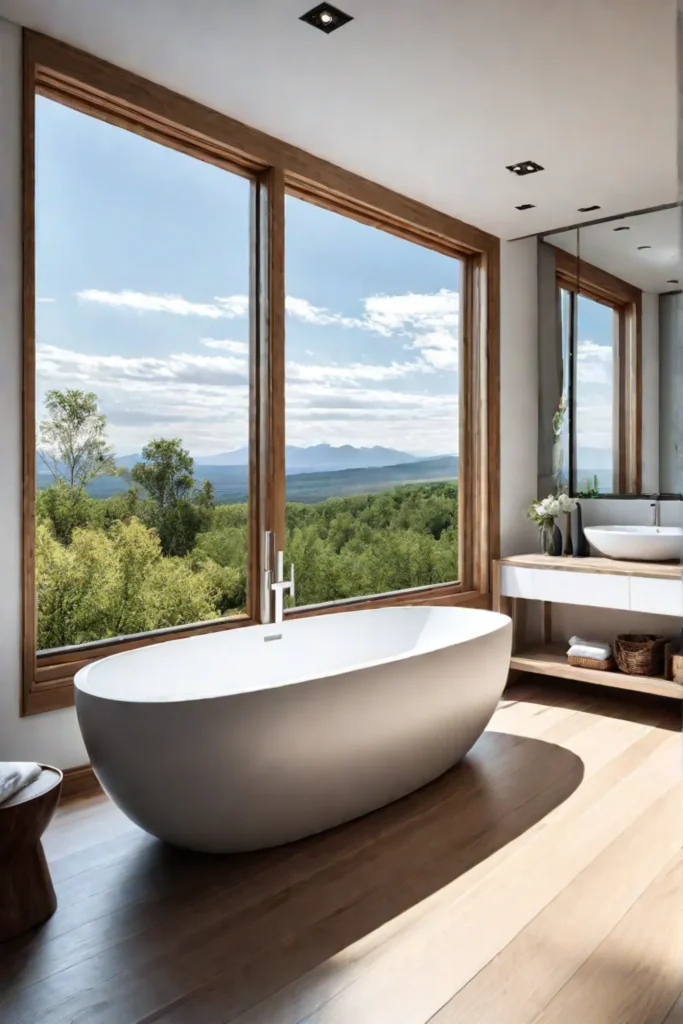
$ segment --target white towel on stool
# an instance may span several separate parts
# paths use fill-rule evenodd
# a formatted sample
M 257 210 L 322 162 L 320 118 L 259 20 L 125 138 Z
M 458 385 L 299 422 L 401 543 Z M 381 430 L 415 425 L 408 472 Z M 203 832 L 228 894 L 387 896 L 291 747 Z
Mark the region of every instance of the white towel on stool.
M 41 766 L 33 762 L 0 762 L 0 804 L 8 799 L 38 778 L 42 771 Z

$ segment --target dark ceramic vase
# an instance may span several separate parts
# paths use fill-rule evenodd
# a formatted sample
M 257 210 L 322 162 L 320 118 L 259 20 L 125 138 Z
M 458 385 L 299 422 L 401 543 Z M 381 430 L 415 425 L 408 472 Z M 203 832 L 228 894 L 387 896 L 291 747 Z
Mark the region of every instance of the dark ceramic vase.
M 556 524 L 548 524 L 540 527 L 540 541 L 542 553 L 551 556 L 562 556 L 562 536 L 561 532 Z
M 582 512 L 580 503 L 577 502 L 576 509 L 572 515 L 572 539 L 573 557 L 587 557 L 590 553 L 590 548 L 583 529 L 582 520 Z
M 558 526 L 555 524 L 552 536 L 553 539 L 551 555 L 555 556 L 562 556 L 563 550 L 563 545 L 562 534 Z

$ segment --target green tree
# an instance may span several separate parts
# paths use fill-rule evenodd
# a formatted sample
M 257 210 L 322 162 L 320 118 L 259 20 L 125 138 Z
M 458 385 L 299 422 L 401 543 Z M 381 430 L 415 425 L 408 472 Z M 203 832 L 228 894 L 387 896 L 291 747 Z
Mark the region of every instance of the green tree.
M 194 461 L 182 445 L 180 439 L 159 439 L 151 440 L 142 450 L 143 461 L 133 467 L 131 475 L 133 481 L 144 489 L 150 499 L 142 515 L 146 525 L 157 530 L 163 553 L 170 556 L 184 556 L 193 549 L 197 536 L 203 525 L 203 516 L 191 499 L 194 486 Z
M 199 487 L 195 493 L 195 503 L 198 507 L 206 509 L 213 509 L 215 506 L 215 488 L 209 479 L 203 479 Z
M 65 480 L 58 480 L 54 485 L 38 492 L 36 498 L 36 516 L 38 521 L 48 524 L 56 540 L 65 545 L 70 544 L 74 529 L 90 526 L 104 527 L 104 503 L 89 496 L 83 488 L 70 486 Z
M 60 390 L 52 389 L 46 394 L 45 405 L 50 417 L 39 424 L 39 456 L 57 482 L 64 481 L 71 487 L 84 487 L 96 477 L 104 475 L 116 475 L 119 471 L 114 460 L 112 447 L 108 444 L 106 436 L 106 417 L 98 411 L 97 397 L 94 393 L 73 389 Z
M 36 535 L 36 554 L 38 589 L 38 649 L 58 647 L 216 618 L 220 614 L 221 582 L 212 565 L 193 566 L 189 560 L 163 557 L 158 536 L 135 518 L 128 523 L 116 521 L 107 533 L 100 529 L 75 529 L 70 546 L 65 547 L 56 540 L 45 522 L 38 524 Z
M 134 466 L 131 474 L 132 480 L 143 488 L 162 511 L 172 506 L 180 500 L 189 497 L 194 486 L 194 461 L 187 450 L 183 449 L 181 439 L 153 439 L 142 450 L 142 461 Z

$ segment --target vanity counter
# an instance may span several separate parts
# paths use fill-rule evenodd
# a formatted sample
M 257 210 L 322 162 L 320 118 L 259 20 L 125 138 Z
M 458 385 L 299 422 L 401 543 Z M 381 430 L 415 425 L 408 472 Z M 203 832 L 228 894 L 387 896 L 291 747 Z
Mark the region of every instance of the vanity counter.
M 670 580 L 680 580 L 682 571 L 681 562 L 650 562 L 617 560 L 604 557 L 588 557 L 576 558 L 569 556 L 556 557 L 537 553 L 519 555 L 501 559 L 498 564 L 502 566 L 514 566 L 540 569 L 632 576 Z
M 494 563 L 493 580 L 493 609 L 510 613 L 515 624 L 515 644 L 511 666 L 515 670 L 594 683 L 683 698 L 683 686 L 660 678 L 631 676 L 619 673 L 582 669 L 567 665 L 565 649 L 552 645 L 552 607 L 554 603 L 672 616 L 671 635 L 678 634 L 683 616 L 683 589 L 681 563 L 620 561 L 601 557 L 578 558 L 549 556 L 538 553 L 508 557 Z M 526 610 L 528 601 L 541 602 L 543 645 L 530 649 L 526 645 Z

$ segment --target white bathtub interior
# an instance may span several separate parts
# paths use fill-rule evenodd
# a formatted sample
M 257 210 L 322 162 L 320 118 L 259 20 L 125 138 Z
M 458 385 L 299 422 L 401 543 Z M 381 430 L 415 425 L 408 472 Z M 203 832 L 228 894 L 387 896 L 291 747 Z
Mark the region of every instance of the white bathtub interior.
M 452 608 L 418 607 L 390 608 L 312 616 L 271 625 L 238 628 L 168 642 L 117 654 L 92 664 L 79 673 L 78 686 L 82 691 L 111 700 L 148 702 L 183 701 L 258 691 L 354 671 L 423 654 L 454 644 L 464 642 L 500 627 L 496 615 L 484 624 L 479 610 L 459 609 L 455 621 Z

